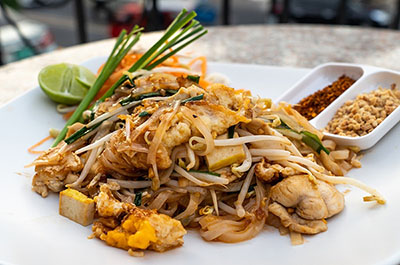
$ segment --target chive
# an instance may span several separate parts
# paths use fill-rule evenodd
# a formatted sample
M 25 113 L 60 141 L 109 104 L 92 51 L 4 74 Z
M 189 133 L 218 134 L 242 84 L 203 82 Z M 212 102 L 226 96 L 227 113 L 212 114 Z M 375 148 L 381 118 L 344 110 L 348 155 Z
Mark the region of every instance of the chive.
M 281 124 L 276 128 L 279 130 L 288 130 L 296 134 L 298 134 L 301 141 L 311 148 L 319 154 L 320 154 L 321 150 L 328 154 L 331 152 L 326 148 L 324 147 L 318 136 L 310 132 L 306 131 L 297 132 L 289 127 L 288 125 L 281 120 Z
M 228 139 L 230 139 L 234 137 L 235 126 L 237 125 L 232 125 L 234 126 L 230 126 L 228 129 Z
M 197 100 L 202 100 L 204 96 L 204 94 L 203 94 L 196 96 L 182 100 L 181 104 L 182 103 L 183 104 L 188 102 L 199 101 Z
M 195 82 L 195 83 L 199 84 L 200 76 L 198 76 L 188 75 L 186 78 L 191 81 Z
M 127 70 L 130 72 L 134 72 L 140 69 L 152 70 L 152 69 L 166 60 L 170 57 L 178 52 L 188 45 L 207 33 L 207 30 L 204 29 L 199 22 L 193 19 L 197 14 L 193 11 L 188 13 L 184 8 L 167 29 L 162 37 L 144 54 Z M 114 90 L 122 84 L 126 79 L 126 75 L 124 75 L 106 92 L 100 100 L 103 101 L 114 93 Z M 174 49 L 166 54 L 164 54 L 167 50 L 174 48 Z M 184 26 L 187 27 L 178 33 Z
M 141 117 L 144 117 L 150 115 L 147 111 L 144 111 L 138 114 L 140 115 L 137 116 Z
M 171 89 L 167 89 L 166 92 L 168 95 L 173 95 L 177 93 L 179 91 L 177 90 Z
M 307 145 L 310 147 L 319 154 L 320 154 L 321 150 L 328 154 L 331 152 L 326 148 L 325 148 L 320 140 L 317 135 L 314 134 L 307 131 L 303 131 L 301 132 L 302 136 L 302 141 Z
M 134 202 L 135 206 L 141 206 L 142 200 L 142 192 L 137 192 L 136 194 L 135 192 L 135 197 Z
M 157 96 L 161 96 L 161 92 L 159 91 L 155 92 L 151 92 L 142 94 L 135 96 L 130 96 L 124 99 L 119 102 L 121 106 L 125 106 L 134 101 L 138 101 L 143 100 L 143 99 Z
M 88 128 L 85 126 L 81 128 L 81 129 L 77 131 L 69 137 L 68 138 L 64 140 L 67 144 L 70 144 L 74 142 L 78 139 L 82 137 L 95 129 L 99 126 L 100 126 L 101 122 L 99 122 L 93 126 L 89 128 Z
M 219 178 L 220 174 L 219 173 L 207 171 L 194 170 L 190 170 L 187 172 L 191 172 L 198 173 L 207 174 L 215 176 L 218 176 Z
M 138 41 L 141 35 L 140 31 L 143 29 L 136 26 L 132 30 L 128 35 L 124 29 L 120 34 L 103 68 L 93 84 L 86 95 L 77 108 L 53 143 L 51 147 L 55 147 L 58 143 L 64 139 L 68 130 L 68 127 L 76 122 L 81 118 L 82 114 L 89 106 L 105 82 L 114 71 L 122 59 L 131 49 Z

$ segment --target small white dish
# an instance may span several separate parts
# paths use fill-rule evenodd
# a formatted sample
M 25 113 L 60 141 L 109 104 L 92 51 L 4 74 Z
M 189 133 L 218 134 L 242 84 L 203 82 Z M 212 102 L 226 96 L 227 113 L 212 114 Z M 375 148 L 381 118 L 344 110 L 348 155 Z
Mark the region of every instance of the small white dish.
M 311 122 L 317 129 L 324 129 L 328 123 L 333 117 L 337 111 L 346 101 L 355 99 L 359 94 L 368 93 L 381 87 L 384 88 L 390 88 L 393 83 L 399 88 L 400 86 L 400 73 L 387 70 L 378 70 L 374 72 L 364 76 L 331 104 L 315 118 Z M 400 106 L 388 116 L 371 132 L 366 135 L 358 137 L 340 136 L 340 135 L 324 132 L 326 138 L 335 140 L 338 144 L 350 146 L 357 146 L 362 150 L 370 148 L 376 144 L 386 133 L 400 121 Z
M 280 102 L 283 101 L 292 104 L 296 104 L 302 99 L 322 89 L 331 84 L 343 75 L 345 75 L 355 80 L 359 80 L 365 73 L 363 67 L 357 65 L 342 63 L 326 63 L 318 66 L 312 70 L 300 80 L 292 87 L 279 97 L 276 102 Z
M 351 86 L 341 95 L 336 99 L 324 110 L 309 122 L 318 129 L 323 130 L 338 110 L 346 101 L 354 99 L 360 94 L 370 92 L 380 87 L 389 88 L 393 83 L 400 87 L 400 73 L 393 71 L 366 65 L 362 65 L 342 63 L 328 63 L 319 66 L 314 69 L 279 98 L 276 102 L 283 101 L 292 104 L 296 104 L 302 99 L 331 84 L 341 76 L 345 75 L 357 81 Z M 368 149 L 374 145 L 393 127 L 400 121 L 400 108 L 397 108 L 380 124 L 371 132 L 365 136 L 357 137 L 341 136 L 334 134 L 323 132 L 326 138 L 335 140 L 339 145 L 353 146 L 357 146 L 362 150 Z

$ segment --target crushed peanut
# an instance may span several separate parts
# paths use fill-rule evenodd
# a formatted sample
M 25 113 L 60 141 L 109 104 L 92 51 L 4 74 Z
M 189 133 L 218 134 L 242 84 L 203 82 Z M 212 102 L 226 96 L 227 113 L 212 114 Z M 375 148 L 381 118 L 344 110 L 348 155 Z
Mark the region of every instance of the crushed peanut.
M 362 94 L 358 95 L 356 99 L 347 101 L 336 113 L 325 129 L 327 132 L 343 136 L 352 136 L 350 137 L 364 136 L 372 131 L 388 116 L 400 105 L 400 92 L 393 84 L 391 89 L 380 88 L 369 93 Z

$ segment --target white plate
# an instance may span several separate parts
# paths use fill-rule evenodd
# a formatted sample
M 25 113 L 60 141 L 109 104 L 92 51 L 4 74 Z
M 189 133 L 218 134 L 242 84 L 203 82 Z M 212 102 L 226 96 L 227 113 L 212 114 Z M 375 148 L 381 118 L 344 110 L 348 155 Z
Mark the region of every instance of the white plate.
M 63 121 L 55 109 L 55 105 L 37 88 L 0 109 L 1 130 L 0 135 L 0 158 L 1 163 L 0 186 L 0 261 L 18 264 L 137 264 L 283 264 L 393 264 L 400 261 L 400 206 L 400 194 L 398 190 L 400 186 L 399 139 L 400 127 L 396 125 L 374 148 L 369 150 L 362 160 L 363 168 L 350 171 L 351 175 L 378 189 L 387 198 L 387 205 L 377 206 L 372 203 L 362 203 L 362 197 L 366 194 L 354 188 L 346 196 L 346 206 L 343 212 L 328 221 L 329 231 L 315 236 L 306 237 L 307 243 L 295 247 L 291 246 L 289 237 L 280 235 L 276 229 L 269 227 L 252 240 L 236 244 L 212 243 L 203 241 L 196 231 L 189 231 L 184 246 L 162 254 L 147 252 L 145 258 L 134 258 L 129 256 L 126 251 L 109 247 L 97 239 L 89 240 L 85 237 L 91 234 L 90 227 L 83 227 L 58 215 L 58 199 L 56 194 L 43 199 L 30 189 L 30 178 L 16 174 L 16 172 L 33 172 L 22 167 L 31 162 L 35 157 L 27 153 L 26 148 L 47 135 L 49 127 L 63 127 Z M 209 68 L 213 71 L 224 73 L 230 78 L 234 87 L 251 89 L 255 94 L 275 99 L 302 77 L 309 70 L 262 66 L 212 63 Z M 98 58 L 84 64 L 93 70 L 105 59 Z M 339 187 L 343 190 L 350 187 Z
M 296 104 L 302 99 L 331 84 L 341 76 L 345 75 L 357 81 L 351 86 L 318 115 L 309 122 L 322 131 L 340 108 L 347 100 L 354 100 L 359 94 L 368 93 L 379 88 L 390 88 L 393 83 L 399 88 L 400 86 L 400 72 L 364 65 L 360 65 L 344 63 L 328 63 L 316 67 L 312 70 L 303 78 L 276 100 L 279 101 L 284 101 L 292 104 Z M 335 134 L 324 132 L 326 138 L 334 140 L 339 144 L 350 146 L 358 146 L 362 150 L 370 148 L 376 144 L 388 131 L 400 121 L 400 108 L 398 108 L 388 116 L 371 132 L 366 135 L 359 137 L 342 136 Z

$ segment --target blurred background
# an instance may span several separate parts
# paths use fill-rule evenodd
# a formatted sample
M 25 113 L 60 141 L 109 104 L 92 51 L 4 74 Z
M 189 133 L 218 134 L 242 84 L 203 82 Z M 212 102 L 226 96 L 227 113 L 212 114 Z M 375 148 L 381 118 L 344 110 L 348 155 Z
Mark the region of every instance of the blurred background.
M 198 14 L 198 19 L 205 25 L 211 26 L 226 25 L 251 24 L 299 23 L 318 24 L 355 25 L 366 27 L 399 29 L 400 0 L 140 0 L 4 0 L 0 0 L 0 64 L 4 64 L 38 54 L 74 45 L 117 36 L 122 29 L 130 29 L 133 25 L 138 24 L 145 27 L 147 31 L 163 30 L 182 9 L 195 10 Z

